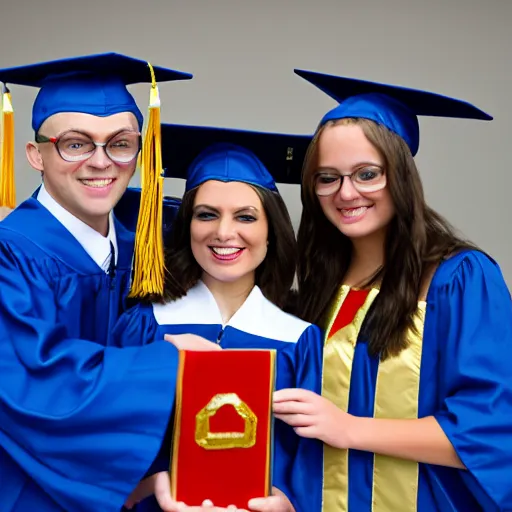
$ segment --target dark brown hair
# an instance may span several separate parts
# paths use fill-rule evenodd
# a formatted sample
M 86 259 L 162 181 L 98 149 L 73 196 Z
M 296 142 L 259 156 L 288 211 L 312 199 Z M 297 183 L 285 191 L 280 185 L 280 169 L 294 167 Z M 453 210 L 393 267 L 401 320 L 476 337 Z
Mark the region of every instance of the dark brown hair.
M 283 306 L 293 282 L 296 270 L 297 258 L 297 246 L 292 224 L 287 208 L 279 193 L 255 186 L 249 185 L 257 192 L 265 211 L 268 223 L 268 247 L 265 259 L 256 270 L 255 281 L 267 299 L 279 307 Z M 198 188 L 185 193 L 173 226 L 169 247 L 167 248 L 165 262 L 167 268 L 163 301 L 170 301 L 175 300 L 185 295 L 200 280 L 203 270 L 193 256 L 190 240 L 190 227 L 193 214 L 194 203 Z
M 464 248 L 477 249 L 472 244 L 457 236 L 454 229 L 443 217 L 426 205 L 420 177 L 413 157 L 405 141 L 385 127 L 365 119 L 345 119 L 337 121 L 331 121 L 318 129 L 308 149 L 304 164 L 301 196 L 303 209 L 298 235 L 299 258 L 298 269 L 298 293 L 295 312 L 307 321 L 325 326 L 328 312 L 350 266 L 352 247 L 350 239 L 341 233 L 324 215 L 314 189 L 315 172 L 318 166 L 318 141 L 325 127 L 337 124 L 359 124 L 367 138 L 379 152 L 383 159 L 387 178 L 387 184 L 396 212 L 386 232 L 384 267 L 364 285 L 380 284 L 380 291 L 365 320 L 364 332 L 369 342 L 369 353 L 385 358 L 397 354 L 407 346 L 405 335 L 409 328 L 414 330 L 413 318 L 417 308 L 422 286 L 429 272 L 445 257 Z

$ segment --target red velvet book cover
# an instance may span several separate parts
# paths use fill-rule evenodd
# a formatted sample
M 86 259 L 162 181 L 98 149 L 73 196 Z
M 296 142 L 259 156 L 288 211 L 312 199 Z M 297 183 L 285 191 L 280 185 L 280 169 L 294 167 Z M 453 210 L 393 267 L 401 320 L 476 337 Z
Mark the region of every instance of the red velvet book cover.
M 272 397 L 275 381 L 275 350 L 233 350 L 213 352 L 181 352 L 176 401 L 176 408 L 171 459 L 171 485 L 174 499 L 185 502 L 188 506 L 198 506 L 206 499 L 211 499 L 216 506 L 223 507 L 233 504 L 244 509 L 251 498 L 268 496 L 271 488 L 272 436 Z

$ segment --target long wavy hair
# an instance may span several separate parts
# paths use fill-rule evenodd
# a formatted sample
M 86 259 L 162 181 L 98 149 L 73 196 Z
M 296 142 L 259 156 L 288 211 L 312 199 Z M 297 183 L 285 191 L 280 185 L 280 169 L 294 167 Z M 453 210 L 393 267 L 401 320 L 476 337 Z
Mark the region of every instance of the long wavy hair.
M 259 287 L 266 298 L 279 307 L 283 307 L 286 300 L 296 272 L 297 258 L 297 244 L 290 216 L 283 199 L 280 194 L 257 186 L 250 185 L 258 195 L 265 211 L 268 224 L 268 245 L 266 257 L 256 270 L 255 277 L 255 284 Z M 153 301 L 165 302 L 172 301 L 184 296 L 201 278 L 203 270 L 193 256 L 190 239 L 190 228 L 193 215 L 193 209 L 198 187 L 185 193 L 173 226 L 165 256 L 166 274 L 164 292 L 164 297 L 152 297 Z
M 426 204 L 421 180 L 413 157 L 405 141 L 385 127 L 369 120 L 352 118 L 328 122 L 318 129 L 310 145 L 304 162 L 301 194 L 303 209 L 298 234 L 299 259 L 298 266 L 298 294 L 295 298 L 295 312 L 305 320 L 325 327 L 329 310 L 344 279 L 351 261 L 352 247 L 350 239 L 344 235 L 325 217 L 315 192 L 314 180 L 318 163 L 318 141 L 324 130 L 330 126 L 344 124 L 358 124 L 367 138 L 379 152 L 384 162 L 388 188 L 394 205 L 395 213 L 386 231 L 384 264 L 379 272 L 362 286 L 367 287 L 378 283 L 380 290 L 365 320 L 364 333 L 369 343 L 369 352 L 384 359 L 397 354 L 407 347 L 406 333 L 410 329 L 414 330 L 414 315 L 417 309 L 422 287 L 429 271 L 449 255 L 466 248 L 477 249 L 474 245 L 458 236 L 453 228 L 445 219 Z

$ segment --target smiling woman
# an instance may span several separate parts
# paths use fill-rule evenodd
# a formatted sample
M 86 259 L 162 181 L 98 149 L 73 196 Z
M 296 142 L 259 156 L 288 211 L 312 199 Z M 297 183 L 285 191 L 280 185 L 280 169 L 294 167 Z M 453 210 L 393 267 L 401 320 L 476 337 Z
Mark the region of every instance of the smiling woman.
M 460 238 L 445 219 L 427 205 L 414 156 L 419 148 L 419 115 L 490 120 L 490 116 L 464 101 L 424 91 L 298 70 L 298 74 L 340 102 L 321 119 L 305 160 L 302 187 L 303 210 L 299 233 L 298 309 L 301 317 L 324 326 L 327 336 L 321 344 L 310 346 L 307 360 L 296 369 L 299 389 L 280 390 L 274 398 L 274 412 L 301 436 L 287 492 L 300 510 L 329 512 L 354 511 L 390 512 L 512 510 L 512 494 L 509 479 L 512 469 L 512 392 L 510 369 L 512 330 L 512 300 L 497 263 L 480 249 Z
M 297 342 L 303 339 L 303 348 L 322 341 L 319 328 L 284 312 L 280 308 L 286 299 L 295 275 L 297 249 L 291 220 L 271 174 L 255 153 L 240 145 L 217 141 L 211 145 L 211 138 L 219 133 L 203 131 L 199 151 L 188 169 L 185 193 L 174 226 L 165 261 L 167 270 L 164 295 L 148 297 L 149 303 L 137 305 L 122 316 L 116 328 L 114 338 L 119 345 L 126 345 L 126 340 L 138 340 L 145 345 L 169 335 L 193 334 L 201 336 L 223 348 L 276 349 L 279 353 L 277 360 L 277 388 L 293 384 L 293 363 Z M 279 421 L 275 426 L 274 485 L 279 486 L 289 472 L 289 463 L 292 446 L 297 440 L 290 428 Z M 270 135 L 259 150 L 269 152 L 272 146 L 282 158 L 281 163 L 283 167 L 301 137 L 289 136 L 285 144 L 271 144 L 275 137 Z M 157 460 L 151 473 L 169 469 L 169 447 L 164 447 L 161 459 Z M 224 130 L 225 140 L 245 138 L 254 141 L 255 133 Z M 187 139 L 180 147 L 184 153 L 190 145 Z M 151 510 L 151 504 L 144 503 L 141 510 Z
M 168 275 L 166 290 L 166 300 L 177 300 L 201 279 L 209 288 L 220 287 L 238 291 L 245 296 L 256 284 L 267 299 L 282 307 L 291 287 L 295 272 L 296 251 L 294 234 L 284 202 L 277 193 L 261 187 L 239 181 L 225 182 L 209 180 L 186 193 L 174 229 L 174 242 L 169 249 L 165 266 L 172 271 Z M 226 314 L 225 322 L 229 320 L 229 314 Z
M 256 190 L 245 183 L 235 182 L 227 183 L 210 181 L 203 184 L 196 192 L 190 227 L 190 243 L 193 256 L 203 271 L 202 280 L 206 282 L 223 282 L 246 281 L 249 289 L 254 285 L 256 268 L 264 261 L 267 250 L 268 224 L 264 208 Z

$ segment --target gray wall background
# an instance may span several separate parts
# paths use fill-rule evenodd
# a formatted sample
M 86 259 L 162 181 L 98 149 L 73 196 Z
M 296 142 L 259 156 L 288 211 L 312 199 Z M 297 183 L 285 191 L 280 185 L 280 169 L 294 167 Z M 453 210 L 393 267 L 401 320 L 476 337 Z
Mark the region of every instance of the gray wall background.
M 0 0 L 0 67 L 106 51 L 116 51 L 195 74 L 192 81 L 160 84 L 163 121 L 295 133 L 311 133 L 322 115 L 335 103 L 292 72 L 294 67 L 426 89 L 467 100 L 496 117 L 492 122 L 421 118 L 421 143 L 417 159 L 429 203 L 465 234 L 499 261 L 508 283 L 512 285 L 512 239 L 509 225 L 512 188 L 512 102 L 510 98 L 512 91 L 512 1 L 508 0 L 284 0 L 89 0 L 85 2 L 66 0 Z M 18 201 L 25 199 L 39 183 L 39 175 L 27 166 L 23 144 L 32 137 L 30 126 L 31 105 L 37 91 L 22 87 L 12 87 L 16 116 L 16 156 Z M 280 187 L 297 227 L 301 209 L 298 186 Z M 147 107 L 148 87 L 139 85 L 131 87 L 143 111 Z M 166 184 L 166 194 L 181 194 L 184 187 L 177 180 Z

